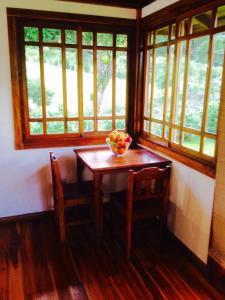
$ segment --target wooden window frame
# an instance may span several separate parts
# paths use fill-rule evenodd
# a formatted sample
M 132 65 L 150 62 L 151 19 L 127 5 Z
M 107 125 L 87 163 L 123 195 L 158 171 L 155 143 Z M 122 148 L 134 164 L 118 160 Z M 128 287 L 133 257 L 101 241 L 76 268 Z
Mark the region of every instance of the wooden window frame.
M 200 131 L 184 127 L 184 124 L 185 98 L 182 102 L 182 119 L 180 125 L 176 125 L 172 122 L 174 109 L 174 94 L 172 97 L 172 101 L 170 121 L 168 124 L 164 121 L 164 117 L 162 121 L 156 120 L 150 117 L 149 119 L 144 116 L 146 85 L 146 71 L 147 67 L 143 69 L 142 94 L 142 113 L 141 111 L 142 124 L 137 133 L 138 141 L 142 144 L 171 156 L 178 160 L 211 177 L 215 177 L 216 156 L 217 150 L 217 134 L 210 134 L 205 131 L 206 125 L 206 118 L 209 96 L 209 86 L 212 64 L 212 51 L 209 51 L 208 62 L 208 66 L 206 78 L 206 86 L 203 112 L 202 125 Z M 170 7 L 171 13 L 171 18 L 167 18 L 167 22 L 162 17 L 157 21 L 157 25 L 153 24 L 153 20 L 162 12 L 162 16 L 166 10 L 159 11 L 151 16 L 145 18 L 142 23 L 143 29 L 143 33 L 144 47 L 142 48 L 143 56 L 142 65 L 146 65 L 147 59 L 147 50 L 154 47 L 147 46 L 148 33 L 154 32 L 158 29 L 166 26 L 170 26 L 175 23 L 177 28 L 176 34 L 175 53 L 178 52 L 178 45 L 181 40 L 186 40 L 189 42 L 192 38 L 209 35 L 209 49 L 213 49 L 212 36 L 216 33 L 225 31 L 225 26 L 217 27 L 213 27 L 216 17 L 216 8 L 225 5 L 225 1 L 218 0 L 213 3 L 207 3 L 196 8 L 189 10 L 188 9 L 179 15 L 175 12 L 177 5 L 173 4 L 174 10 Z M 200 135 L 200 151 L 202 151 L 204 137 L 212 137 L 216 140 L 215 153 L 215 157 L 213 158 L 203 154 L 199 155 L 195 151 L 170 142 L 166 142 L 165 139 L 144 132 L 144 120 L 153 121 L 165 125 L 170 125 L 169 141 L 171 141 L 172 128 L 176 128 L 180 130 L 180 140 L 182 132 L 196 133 Z M 210 28 L 207 32 L 195 33 L 191 33 L 183 37 L 178 36 L 179 24 L 182 20 L 188 17 L 191 21 L 191 17 L 205 12 L 212 9 L 212 16 Z M 177 70 L 177 63 L 175 60 L 174 65 L 174 77 L 173 81 L 176 82 Z M 224 62 L 222 78 L 225 78 L 225 64 Z M 188 68 L 186 66 L 185 75 L 187 79 Z M 220 114 L 220 110 L 219 108 L 218 123 L 219 125 Z M 186 58 L 188 54 L 189 47 L 187 47 Z M 179 55 L 175 54 L 175 55 L 177 61 Z M 169 69 L 167 70 L 167 76 L 168 78 Z M 152 78 L 152 85 L 154 81 L 154 78 Z M 169 49 L 169 42 L 164 45 L 167 44 Z M 173 86 L 174 92 L 176 90 Z
M 135 28 L 135 21 L 123 19 L 106 17 L 100 17 L 71 14 L 57 13 L 16 9 L 7 9 L 8 19 L 9 40 L 11 68 L 13 103 L 14 116 L 15 142 L 16 149 L 23 149 L 49 147 L 57 147 L 79 145 L 86 145 L 101 144 L 105 142 L 107 131 L 97 131 L 97 120 L 111 119 L 114 126 L 116 119 L 126 119 L 126 127 L 128 132 L 132 133 L 132 128 L 129 124 L 130 117 L 132 113 L 133 99 L 132 95 L 134 92 L 132 88 L 133 82 L 133 78 L 131 75 L 135 66 L 132 62 L 135 54 L 133 50 L 135 43 L 135 38 L 132 37 L 132 33 Z M 81 61 L 82 49 L 92 49 L 96 59 L 97 53 L 97 48 L 102 50 L 109 49 L 112 51 L 113 57 L 112 61 L 113 75 L 112 104 L 113 109 L 112 116 L 106 117 L 101 117 L 97 116 L 97 91 L 95 88 L 94 103 L 94 111 L 95 113 L 93 117 L 83 117 L 82 108 L 83 110 L 83 88 L 78 89 L 78 96 L 80 105 L 78 118 L 67 118 L 67 113 L 64 114 L 62 121 L 78 121 L 81 123 L 83 119 L 94 119 L 95 132 L 87 132 L 62 134 L 34 135 L 30 136 L 27 129 L 29 125 L 28 114 L 28 108 L 26 104 L 26 88 L 24 54 L 24 44 L 34 44 L 31 42 L 24 42 L 21 34 L 23 26 L 34 26 L 58 29 L 73 29 L 78 31 L 78 44 L 72 47 L 78 49 L 78 81 L 82 82 L 82 65 Z M 116 55 L 117 51 L 126 51 L 127 55 L 127 78 L 126 95 L 127 111 L 125 116 L 116 116 L 115 111 L 115 83 L 116 79 L 115 71 Z M 97 32 L 113 33 L 113 47 L 107 47 L 97 46 L 96 41 Z M 94 33 L 94 46 L 83 46 L 81 42 L 81 26 L 83 31 L 90 31 Z M 127 48 L 116 48 L 116 34 L 127 34 L 129 42 Z M 97 78 L 96 71 L 96 60 L 94 60 L 94 85 L 96 85 Z M 63 77 L 62 82 L 65 85 L 65 70 L 63 70 Z M 65 48 L 64 42 L 56 46 L 66 49 Z M 41 81 L 44 81 L 43 76 L 41 71 Z M 64 85 L 64 99 L 65 101 L 65 87 Z M 65 103 L 64 105 L 64 112 L 66 112 Z M 42 97 L 44 92 L 42 87 Z M 41 121 L 33 119 L 32 121 Z M 51 45 L 55 46 L 53 42 Z

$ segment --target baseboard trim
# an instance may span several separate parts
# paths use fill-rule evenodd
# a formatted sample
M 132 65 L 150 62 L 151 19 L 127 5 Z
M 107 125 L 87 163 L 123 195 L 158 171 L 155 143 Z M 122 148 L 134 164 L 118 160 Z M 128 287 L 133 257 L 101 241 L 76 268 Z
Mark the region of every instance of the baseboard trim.
M 215 256 L 211 253 L 210 253 L 208 258 L 208 262 L 209 278 L 210 282 L 225 296 L 225 263 L 223 263 Z
M 7 217 L 0 218 L 0 225 L 2 224 L 6 224 L 13 223 L 21 221 L 30 221 L 44 218 L 49 217 L 51 217 L 53 214 L 53 210 L 47 210 L 49 211 L 45 211 L 39 212 L 26 214 L 20 215 L 11 216 Z
M 178 247 L 182 249 L 182 250 L 185 254 L 197 267 L 208 279 L 208 265 L 198 258 L 184 243 L 175 236 L 173 232 L 169 231 L 168 230 L 168 234 L 169 238 L 173 240 L 173 241 Z

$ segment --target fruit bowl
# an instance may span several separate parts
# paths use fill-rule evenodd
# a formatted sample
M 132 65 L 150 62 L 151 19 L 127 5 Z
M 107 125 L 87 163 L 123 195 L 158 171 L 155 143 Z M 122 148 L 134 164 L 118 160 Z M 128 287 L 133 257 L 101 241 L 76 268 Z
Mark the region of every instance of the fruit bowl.
M 124 155 L 128 149 L 132 141 L 132 139 L 127 133 L 115 131 L 112 131 L 106 139 L 106 143 L 108 144 L 109 148 L 112 152 L 114 155 L 119 156 Z

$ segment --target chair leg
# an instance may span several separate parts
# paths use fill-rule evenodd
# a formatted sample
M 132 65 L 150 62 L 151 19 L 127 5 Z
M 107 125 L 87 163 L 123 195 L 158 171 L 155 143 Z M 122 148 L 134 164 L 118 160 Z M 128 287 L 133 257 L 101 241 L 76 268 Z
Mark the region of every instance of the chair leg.
M 125 235 L 126 235 L 125 240 L 126 246 L 125 244 L 126 253 L 126 257 L 128 261 L 130 259 L 131 247 L 131 233 L 132 225 L 131 218 L 127 217 L 129 218 L 126 218 L 126 223 L 125 227 L 126 225 L 125 231 L 126 229 Z
M 166 216 L 164 215 L 163 214 L 160 218 L 160 238 L 159 245 L 160 243 L 160 247 L 161 249 L 163 244 L 165 231 L 166 223 Z
M 116 221 L 115 219 L 116 215 L 114 211 L 113 200 L 110 196 L 110 219 L 111 229 L 114 235 L 116 231 L 116 225 L 114 224 L 116 224 L 115 220 Z
M 59 233 L 60 240 L 61 242 L 65 242 L 66 238 L 65 221 L 64 207 L 63 205 L 59 205 L 58 216 Z

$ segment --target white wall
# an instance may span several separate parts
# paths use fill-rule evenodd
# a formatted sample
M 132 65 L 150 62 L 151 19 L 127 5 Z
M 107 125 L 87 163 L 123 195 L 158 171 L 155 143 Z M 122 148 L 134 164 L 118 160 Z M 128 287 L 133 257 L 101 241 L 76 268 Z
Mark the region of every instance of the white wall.
M 172 4 L 179 1 L 180 0 L 158 0 L 154 2 L 153 3 L 148 5 L 142 9 L 142 18 L 143 18 L 151 14 Z
M 40 0 L 36 1 L 24 0 L 0 0 L 0 7 L 4 9 L 6 7 L 42 10 L 59 12 L 72 13 L 83 14 L 103 16 L 123 18 L 130 19 L 136 19 L 136 10 L 132 9 L 113 7 L 109 7 L 101 5 L 97 5 L 77 3 L 68 2 L 53 0 Z
M 46 0 L 33 1 L 25 0 L 0 0 L 0 73 L 0 217 L 3 217 L 42 211 L 52 207 L 51 191 L 51 179 L 49 165 L 49 152 L 51 149 L 15 150 L 14 145 L 13 118 L 9 56 L 7 26 L 6 7 L 10 7 L 25 8 L 80 13 L 87 13 L 97 15 L 111 16 L 131 18 L 135 18 L 135 10 L 89 5 L 84 5 Z M 171 196 L 171 200 L 173 204 L 170 209 L 169 222 L 170 229 L 201 259 L 206 263 L 212 210 L 214 183 L 215 181 L 177 162 L 173 161 L 173 170 Z M 73 151 L 73 147 L 53 149 L 61 161 L 63 172 L 63 177 L 68 181 L 72 181 L 75 176 L 75 167 Z M 123 181 L 121 177 L 113 178 L 114 188 L 117 182 Z M 109 178 L 106 178 L 104 183 L 109 185 Z

